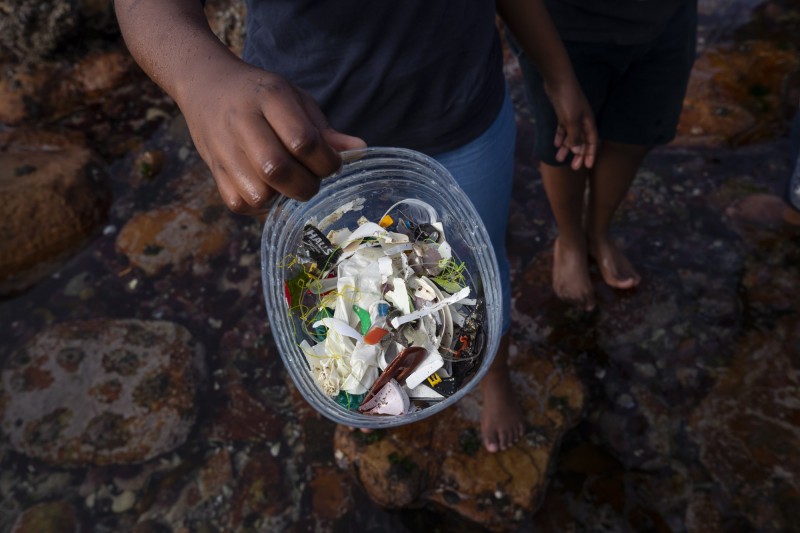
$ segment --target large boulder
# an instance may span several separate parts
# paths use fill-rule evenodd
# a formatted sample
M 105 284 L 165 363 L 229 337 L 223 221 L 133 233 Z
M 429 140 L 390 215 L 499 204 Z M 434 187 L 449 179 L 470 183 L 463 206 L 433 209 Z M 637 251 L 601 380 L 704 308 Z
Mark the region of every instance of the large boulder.
M 184 442 L 195 420 L 195 395 L 202 366 L 198 351 L 192 344 L 191 334 L 184 328 L 174 323 L 159 321 L 96 319 L 58 324 L 43 331 L 13 353 L 0 373 L 0 424 L 13 449 L 28 456 L 59 465 L 98 465 L 140 463 L 173 449 Z
M 57 121 L 91 105 L 101 105 L 108 97 L 109 93 L 122 87 L 134 77 L 142 75 L 128 52 L 120 47 L 107 50 L 98 47 L 93 51 L 75 60 L 59 59 L 37 62 L 33 64 L 3 64 L 0 76 L 0 123 L 12 125 L 24 124 L 42 120 Z
M 492 530 L 512 530 L 521 518 L 530 516 L 540 505 L 549 480 L 548 471 L 562 437 L 579 419 L 584 400 L 583 385 L 575 374 L 555 366 L 549 361 L 526 353 L 525 357 L 514 357 L 511 361 L 515 391 L 525 412 L 530 430 L 522 440 L 505 452 L 490 454 L 483 447 L 478 430 L 481 406 L 480 392 L 473 392 L 447 411 L 413 424 L 395 429 L 365 434 L 339 426 L 335 434 L 336 453 L 340 466 L 350 470 L 375 502 L 388 509 L 399 509 L 432 503 L 451 510 Z
M 0 224 L 0 295 L 22 290 L 54 270 L 66 258 L 82 246 L 106 220 L 110 197 L 108 190 L 93 169 L 91 151 L 82 144 L 63 136 L 39 131 L 20 131 L 11 133 L 0 133 L 0 202 L 3 206 Z
M 214 181 L 205 165 L 201 162 L 187 167 L 184 173 L 170 185 L 175 192 L 174 201 L 151 210 L 138 213 L 131 217 L 117 236 L 116 245 L 118 251 L 126 255 L 132 266 L 140 268 L 147 276 L 154 276 L 171 267 L 173 273 L 193 272 L 199 274 L 208 272 L 210 261 L 227 250 L 231 242 L 236 226 L 236 220 L 230 216 L 215 186 Z
M 34 61 L 60 51 L 70 38 L 78 33 L 86 33 L 86 30 L 108 32 L 114 32 L 117 28 L 113 10 L 113 3 L 109 0 L 8 0 L 0 3 L 0 50 L 6 50 L 22 61 Z
M 243 51 L 246 34 L 246 3 L 235 0 L 208 0 L 205 4 L 205 13 L 212 30 L 217 36 L 232 52 L 241 57 Z
M 699 447 L 701 461 L 715 481 L 729 496 L 731 505 L 748 518 L 755 530 L 789 530 L 800 524 L 800 457 L 796 452 L 800 444 L 800 406 L 797 400 L 797 392 L 800 386 L 800 322 L 795 314 L 779 321 L 771 331 L 750 333 L 737 347 L 734 362 L 722 375 L 712 391 L 693 413 L 690 421 L 689 434 Z
M 775 42 L 753 40 L 740 44 L 722 44 L 706 51 L 696 61 L 689 84 L 678 129 L 675 145 L 692 146 L 736 146 L 775 137 L 785 132 L 787 110 L 793 112 L 797 105 L 797 94 L 786 90 L 800 71 L 800 60 L 796 52 Z

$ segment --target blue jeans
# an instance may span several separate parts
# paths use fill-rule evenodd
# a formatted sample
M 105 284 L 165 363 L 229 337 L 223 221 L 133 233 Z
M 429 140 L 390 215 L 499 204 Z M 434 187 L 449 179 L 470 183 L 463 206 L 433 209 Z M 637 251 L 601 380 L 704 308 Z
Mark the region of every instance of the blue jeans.
M 516 126 L 514 110 L 507 90 L 505 100 L 497 117 L 490 127 L 476 139 L 459 148 L 432 156 L 451 173 L 472 202 L 485 225 L 493 246 L 499 266 L 503 316 L 502 323 L 502 333 L 507 332 L 510 326 L 510 298 L 511 292 L 510 269 L 505 247 L 505 237 L 508 219 L 514 169 L 514 157 L 516 137 Z

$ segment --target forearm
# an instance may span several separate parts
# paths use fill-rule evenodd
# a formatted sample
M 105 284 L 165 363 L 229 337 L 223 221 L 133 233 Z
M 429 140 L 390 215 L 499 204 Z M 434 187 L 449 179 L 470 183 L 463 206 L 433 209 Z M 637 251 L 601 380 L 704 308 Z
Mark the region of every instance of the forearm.
M 212 73 L 223 76 L 225 68 L 237 64 L 240 60 L 224 46 L 210 29 L 202 7 L 198 0 L 115 0 L 115 9 L 121 31 L 130 52 L 142 69 L 180 105 L 187 90 L 195 84 L 203 82 L 203 76 Z
M 527 56 L 538 68 L 547 85 L 552 87 L 575 82 L 575 78 L 567 52 L 546 8 L 541 0 L 497 0 L 496 7 L 498 13 L 508 27 Z

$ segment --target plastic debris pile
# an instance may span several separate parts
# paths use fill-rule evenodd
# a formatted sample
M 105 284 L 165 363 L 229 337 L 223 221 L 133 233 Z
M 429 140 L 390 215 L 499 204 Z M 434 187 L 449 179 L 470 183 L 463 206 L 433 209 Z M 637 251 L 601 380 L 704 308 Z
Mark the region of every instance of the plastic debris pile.
M 484 324 L 485 312 L 483 300 L 472 293 L 475 285 L 464 263 L 460 262 L 445 238 L 445 230 L 432 206 L 417 199 L 405 199 L 391 206 L 379 220 L 372 221 L 360 216 L 357 228 L 329 229 L 347 213 L 364 209 L 364 198 L 359 198 L 343 205 L 318 222 L 314 219 L 307 222 L 296 255 L 283 258 L 280 267 L 288 269 L 284 289 L 290 313 L 301 331 L 294 332 L 315 381 L 324 392 L 344 408 L 372 415 L 401 415 L 410 413 L 453 395 L 480 365 L 486 343 Z

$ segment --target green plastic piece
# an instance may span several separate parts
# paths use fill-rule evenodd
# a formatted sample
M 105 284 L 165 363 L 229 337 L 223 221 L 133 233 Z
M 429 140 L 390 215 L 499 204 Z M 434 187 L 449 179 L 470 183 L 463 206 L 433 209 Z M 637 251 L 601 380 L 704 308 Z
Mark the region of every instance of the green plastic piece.
M 356 305 L 353 305 L 353 309 L 359 318 L 360 322 L 360 327 L 362 335 L 367 333 L 371 325 L 371 319 L 368 311 Z
M 349 410 L 353 410 L 357 409 L 363 400 L 366 395 L 364 394 L 351 394 L 341 390 L 336 398 L 336 402 L 340 405 L 344 407 Z

